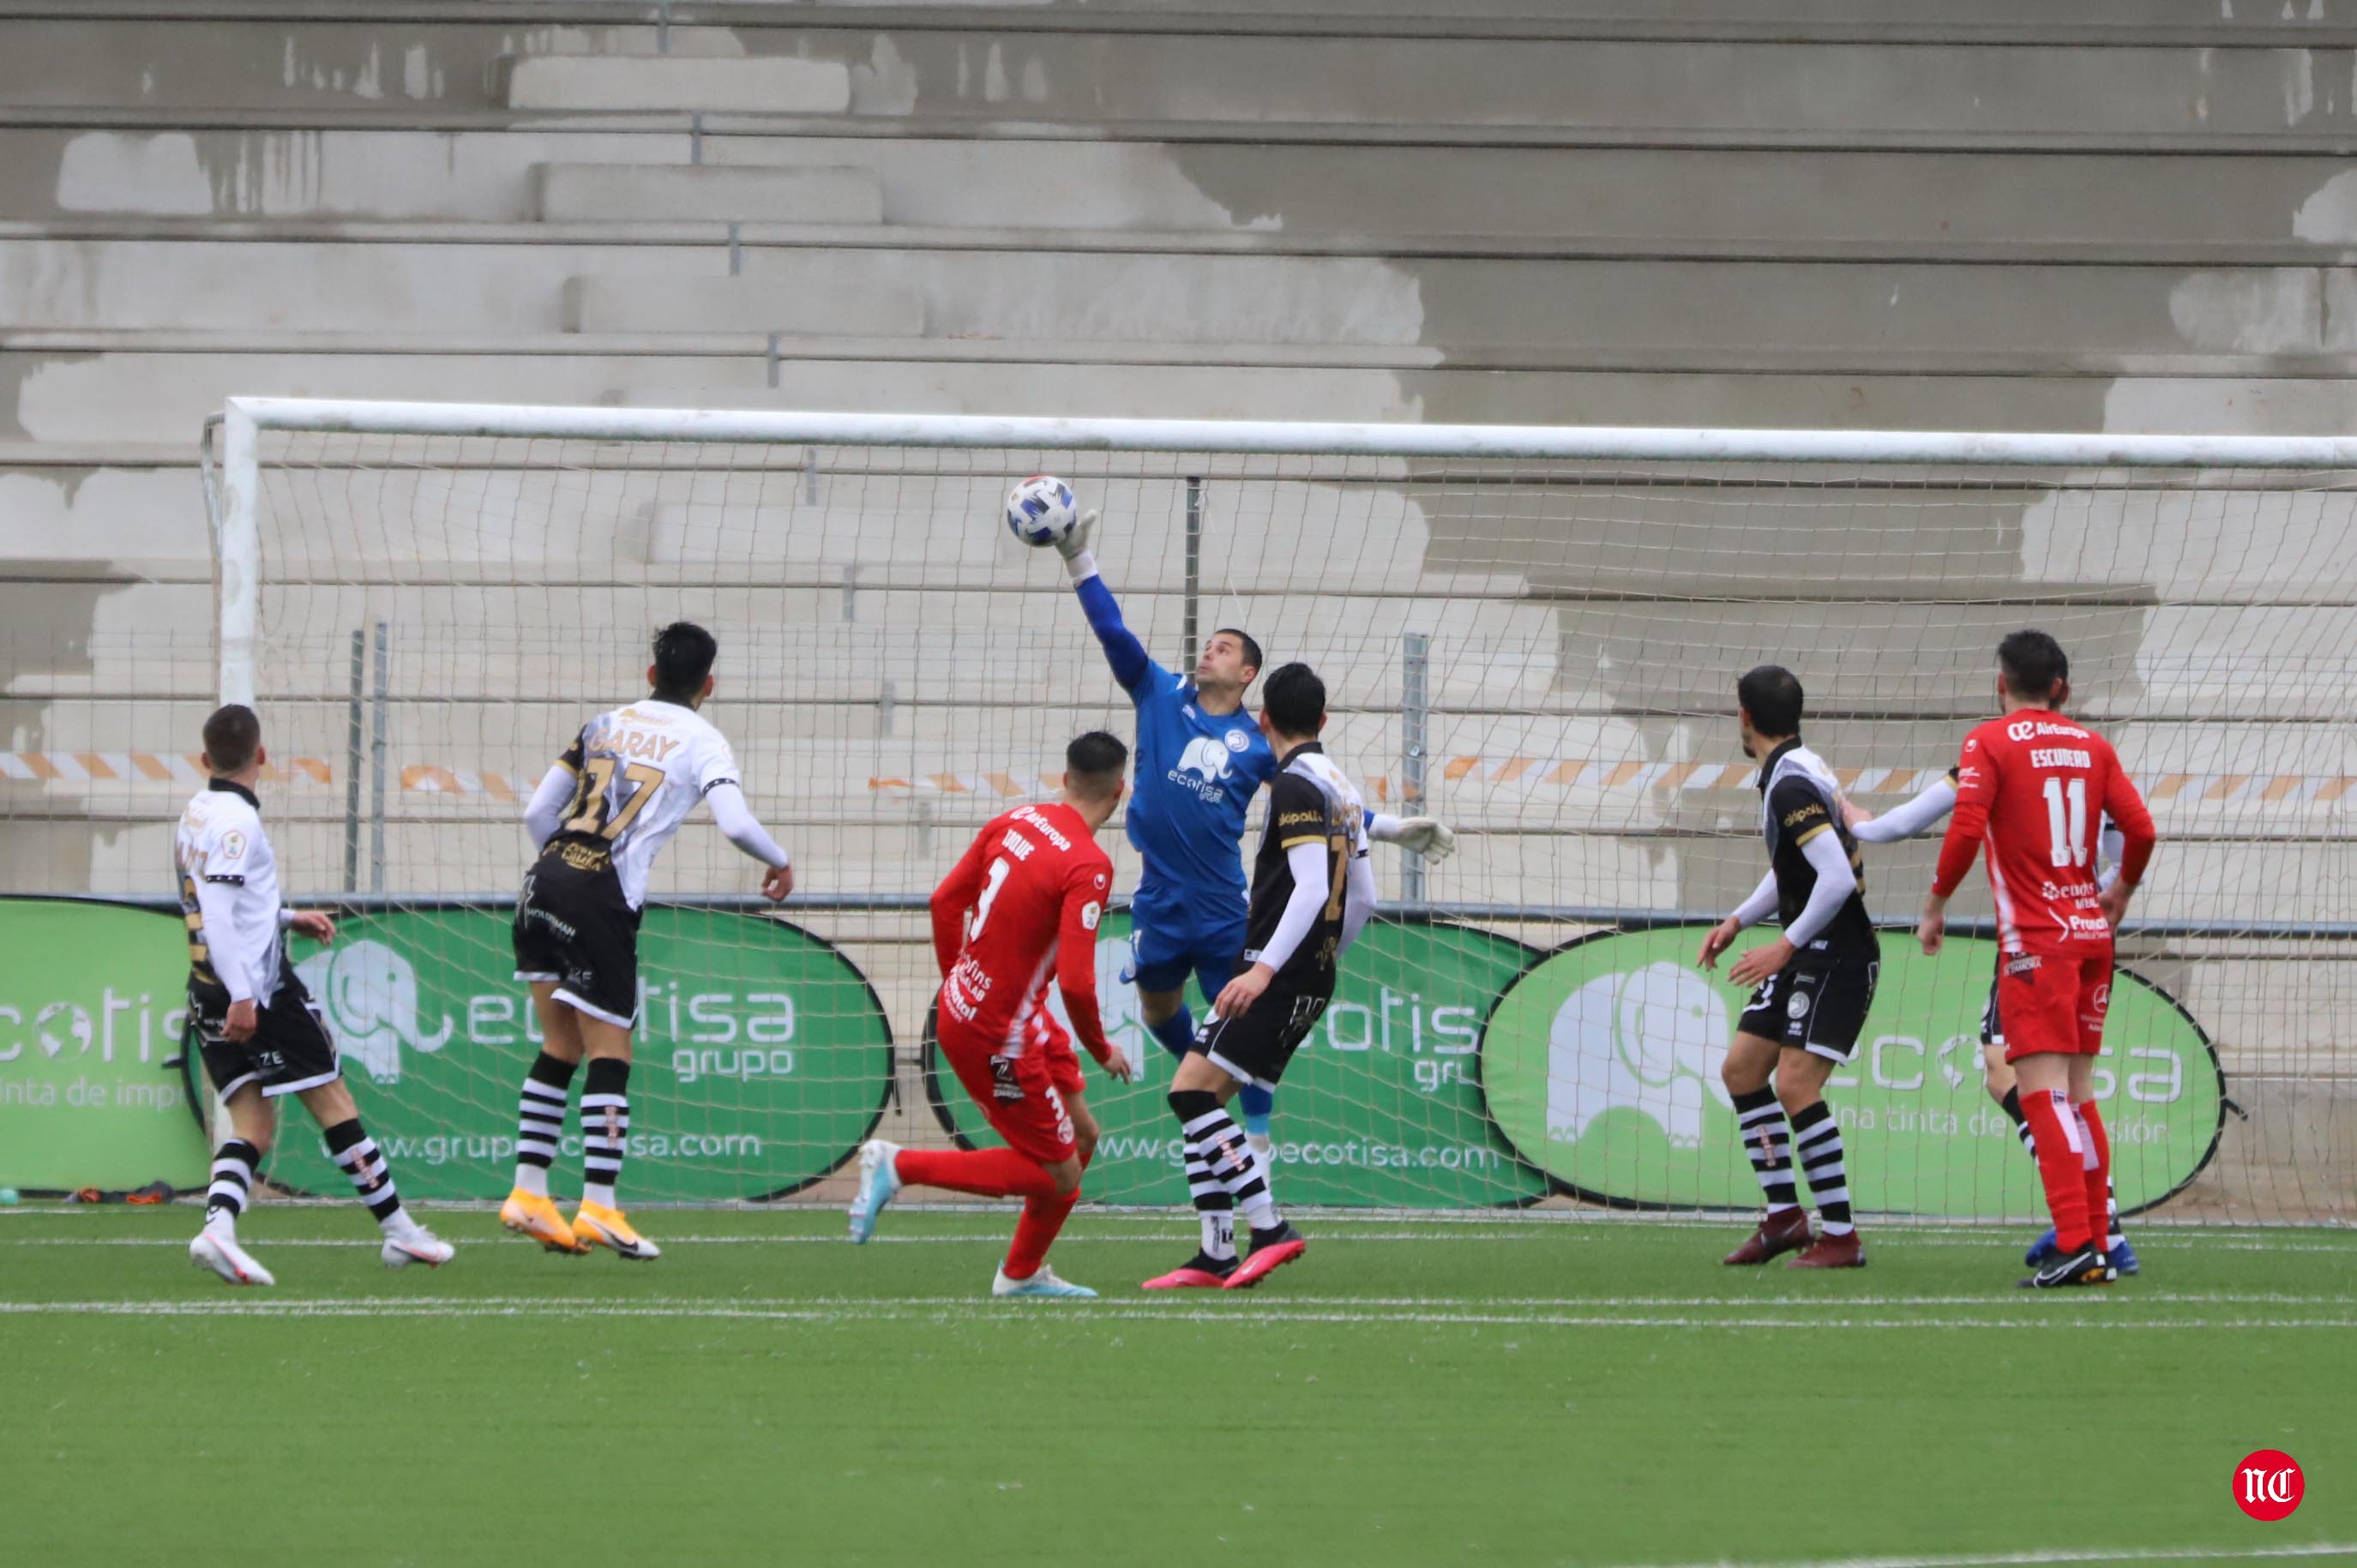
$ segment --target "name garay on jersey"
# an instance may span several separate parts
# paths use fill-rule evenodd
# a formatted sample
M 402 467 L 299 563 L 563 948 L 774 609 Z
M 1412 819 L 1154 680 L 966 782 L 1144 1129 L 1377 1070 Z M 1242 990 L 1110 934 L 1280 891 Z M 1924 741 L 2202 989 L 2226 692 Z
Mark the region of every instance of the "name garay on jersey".
M 560 760 L 580 781 L 557 835 L 594 843 L 610 856 L 629 904 L 635 909 L 643 904 L 652 862 L 705 794 L 722 783 L 739 783 L 739 771 L 725 736 L 693 709 L 651 698 L 601 714 L 585 725 Z

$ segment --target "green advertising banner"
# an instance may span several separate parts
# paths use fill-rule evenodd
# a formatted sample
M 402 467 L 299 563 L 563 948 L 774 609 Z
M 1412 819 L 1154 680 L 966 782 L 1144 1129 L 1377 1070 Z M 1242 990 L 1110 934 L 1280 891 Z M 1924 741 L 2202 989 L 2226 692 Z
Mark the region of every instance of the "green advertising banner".
M 1591 936 L 1540 959 L 1501 997 L 1483 1036 L 1479 1069 L 1489 1110 L 1511 1144 L 1571 1192 L 1603 1201 L 1651 1206 L 1753 1208 L 1760 1197 L 1718 1072 L 1748 994 L 1722 978 L 1694 968 L 1705 925 Z M 1978 1029 L 1996 958 L 1994 942 L 1952 937 L 1937 958 L 1925 958 L 1909 933 L 1886 933 L 1877 997 L 1853 1061 L 1835 1073 L 1825 1093 L 1845 1133 L 1850 1186 L 1864 1210 L 2003 1219 L 2043 1212 L 2036 1175 L 2004 1113 L 1985 1093 Z M 2173 999 L 2125 968 L 2115 978 L 2094 1084 L 2115 1152 L 2115 1187 L 2124 1210 L 2157 1204 L 2190 1180 L 2214 1151 L 2222 1115 L 2221 1074 L 2209 1040 Z
M 878 999 L 860 972 L 830 944 L 788 923 L 736 913 L 651 907 L 640 933 L 640 1011 L 634 1048 L 625 1197 L 639 1201 L 706 1201 L 780 1197 L 821 1178 L 855 1152 L 878 1120 L 892 1080 L 891 1034 Z M 514 979 L 508 912 L 482 908 L 441 908 L 348 917 L 331 948 L 298 941 L 297 967 L 339 1042 L 346 1078 L 404 1194 L 428 1199 L 498 1199 L 512 1184 L 519 1086 L 541 1040 L 525 986 Z M 302 1191 L 339 1195 L 349 1188 L 299 1109 L 286 1107 L 288 1133 L 267 1167 L 272 1179 Z M 581 1151 L 576 1103 L 554 1174 L 558 1191 L 578 1192 Z
M 1481 1024 L 1498 995 L 1532 957 L 1523 945 L 1469 927 L 1383 921 L 1370 926 L 1346 956 L 1334 1003 L 1293 1058 L 1277 1098 L 1273 1154 L 1283 1201 L 1303 1205 L 1455 1208 L 1525 1203 L 1544 1196 L 1546 1183 L 1501 1141 L 1481 1108 L 1473 1067 Z M 1187 1204 L 1181 1146 L 1166 1101 L 1174 1061 L 1140 1023 L 1135 986 L 1120 977 L 1130 957 L 1128 917 L 1118 913 L 1104 919 L 1097 951 L 1098 990 L 1109 1037 L 1145 1069 L 1140 1083 L 1116 1084 L 1082 1055 L 1089 1104 L 1104 1133 L 1082 1188 L 1092 1200 L 1120 1204 Z M 961 1143 L 994 1146 L 999 1142 L 932 1046 L 929 1017 L 925 1079 L 936 1116 Z M 1199 1021 L 1205 1006 L 1189 988 Z
M 178 916 L 122 906 L 59 900 L 0 899 L 0 950 L 8 955 L 5 977 L 0 980 L 0 1186 L 27 1189 L 132 1188 L 161 1180 L 179 1187 L 203 1185 L 210 1154 L 189 1113 L 183 1080 L 167 1064 L 180 1053 L 188 947 Z

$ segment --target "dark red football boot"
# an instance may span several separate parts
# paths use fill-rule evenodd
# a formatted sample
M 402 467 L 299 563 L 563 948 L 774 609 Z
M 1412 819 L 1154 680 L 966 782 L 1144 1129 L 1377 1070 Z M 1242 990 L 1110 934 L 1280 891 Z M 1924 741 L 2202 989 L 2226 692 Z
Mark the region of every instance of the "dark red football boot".
M 1752 1236 L 1721 1261 L 1728 1266 L 1759 1266 L 1781 1254 L 1809 1246 L 1812 1238 L 1808 1210 L 1799 1207 L 1767 1215 Z

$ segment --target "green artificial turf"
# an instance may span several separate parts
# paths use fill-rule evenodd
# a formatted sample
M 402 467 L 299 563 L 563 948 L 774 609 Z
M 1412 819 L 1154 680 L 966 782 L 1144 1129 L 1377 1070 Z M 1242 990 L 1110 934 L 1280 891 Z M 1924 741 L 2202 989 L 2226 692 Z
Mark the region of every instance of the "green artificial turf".
M 651 1265 L 546 1256 L 470 1209 L 425 1216 L 461 1251 L 444 1270 L 383 1271 L 365 1219 L 350 1208 L 265 1207 L 242 1230 L 277 1287 L 232 1292 L 186 1262 L 196 1210 L 0 1210 L 0 1414 L 7 1447 L 4 1554 L 10 1563 L 563 1563 L 1193 1564 L 1246 1552 L 1265 1564 L 1808 1563 L 1868 1558 L 2151 1562 L 2357 1543 L 2357 1236 L 2331 1230 L 2144 1230 L 2144 1276 L 2108 1291 L 2039 1296 L 2017 1290 L 2020 1238 L 1970 1230 L 1869 1231 L 1870 1267 L 1825 1276 L 1717 1265 L 1743 1228 L 1531 1219 L 1444 1222 L 1306 1217 L 1311 1253 L 1254 1292 L 1145 1295 L 1135 1285 L 1192 1251 L 1187 1217 L 1082 1213 L 1053 1256 L 1060 1273 L 1104 1292 L 1098 1303 L 991 1302 L 986 1290 L 1012 1215 L 893 1209 L 875 1244 L 849 1247 L 836 1213 L 641 1212 L 666 1255 Z M 2228 1498 L 2235 1462 L 2273 1446 L 2304 1466 L 2308 1499 L 2287 1522 L 2248 1521 Z

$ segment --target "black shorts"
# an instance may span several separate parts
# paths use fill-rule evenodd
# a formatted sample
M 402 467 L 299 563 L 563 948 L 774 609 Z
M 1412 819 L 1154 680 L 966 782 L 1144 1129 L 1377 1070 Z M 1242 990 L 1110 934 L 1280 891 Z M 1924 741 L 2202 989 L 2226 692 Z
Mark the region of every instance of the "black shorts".
M 315 1002 L 297 975 L 288 967 L 282 969 L 278 990 L 267 1004 L 258 1007 L 255 1032 L 242 1042 L 224 1037 L 231 998 L 225 987 L 191 978 L 188 988 L 190 1017 L 198 1031 L 204 1068 L 218 1094 L 226 1098 L 248 1083 L 258 1082 L 264 1096 L 274 1097 L 325 1085 L 340 1078 L 339 1052 Z
M 1999 1007 L 1997 978 L 1993 977 L 1981 1025 L 1980 1039 L 1984 1046 L 2001 1046 L 2006 1043 Z
M 1280 981 L 1273 983 L 1244 1013 L 1231 1018 L 1211 1017 L 1199 1029 L 1189 1049 L 1202 1054 L 1232 1078 L 1265 1090 L 1275 1089 L 1293 1054 L 1317 1023 L 1330 1001 L 1330 993 L 1303 993 L 1286 986 Z
M 633 1026 L 638 1007 L 638 911 L 630 908 L 617 875 L 602 853 L 564 843 L 553 844 L 524 877 L 512 929 L 517 980 L 556 983 L 555 997 L 588 1015 L 626 1029 Z
M 1870 936 L 1827 939 L 1827 946 L 1803 950 L 1756 990 L 1740 1019 L 1738 1030 L 1841 1063 L 1850 1060 L 1875 995 L 1879 970 L 1879 944 Z

